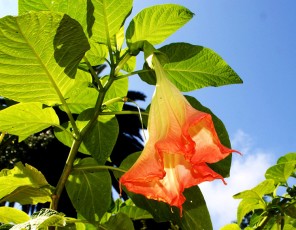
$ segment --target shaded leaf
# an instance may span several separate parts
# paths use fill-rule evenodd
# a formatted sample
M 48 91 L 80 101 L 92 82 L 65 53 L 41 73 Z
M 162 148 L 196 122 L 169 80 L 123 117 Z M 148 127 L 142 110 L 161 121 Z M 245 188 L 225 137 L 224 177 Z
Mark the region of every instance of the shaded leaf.
M 110 219 L 105 223 L 98 227 L 100 228 L 97 229 L 104 230 L 106 229 L 111 230 L 119 230 L 117 229 L 124 230 L 132 230 L 134 229 L 133 222 L 129 219 L 127 215 L 123 213 L 119 213 L 115 215 L 110 217 Z
M 41 103 L 35 102 L 29 103 L 21 103 L 10 106 L 0 111 L 0 131 L 15 135 L 20 136 L 19 141 L 21 141 L 27 137 L 33 134 L 41 131 L 51 126 L 59 125 L 59 119 L 55 112 L 53 108 L 49 107 L 44 107 Z
M 91 222 L 98 221 L 102 217 L 109 207 L 111 203 L 111 178 L 109 172 L 106 170 L 92 172 L 88 170 L 78 169 L 80 170 L 74 170 L 70 175 L 66 184 L 66 188 L 69 196 L 75 208 L 80 215 L 87 220 Z M 93 167 L 98 166 L 98 163 L 92 158 L 85 158 L 75 163 L 75 167 Z
M 182 91 L 190 91 L 209 86 L 220 86 L 224 85 L 242 83 L 242 81 L 238 75 L 234 71 L 217 53 L 205 47 L 184 43 L 172 43 L 161 48 L 158 50 L 167 55 L 169 59 L 168 63 L 163 63 L 164 67 L 169 79 L 173 83 Z M 140 74 L 141 79 L 150 84 L 155 84 L 156 80 L 154 71 L 150 71 L 147 73 Z
M 12 223 L 16 224 L 25 222 L 29 220 L 30 218 L 28 214 L 18 209 L 10 207 L 0 207 L 0 222 L 5 224 Z
M 99 164 L 104 164 L 110 155 L 116 142 L 119 130 L 118 124 L 117 120 L 114 115 L 100 115 L 98 119 L 94 124 L 90 131 L 84 136 L 82 144 L 80 145 L 79 152 L 86 154 L 91 155 L 96 159 Z M 79 130 L 82 130 L 93 116 L 93 109 L 88 109 L 79 114 L 76 123 Z M 67 146 L 71 147 L 73 141 L 72 137 L 67 131 L 55 129 L 55 135 L 57 139 Z M 70 132 L 73 130 L 69 122 L 61 125 Z
M 18 202 L 21 204 L 33 204 L 49 202 L 51 201 L 51 187 L 46 180 L 42 173 L 35 168 L 27 164 L 25 166 L 20 162 L 16 163 L 14 168 L 10 170 L 4 168 L 0 173 L 0 185 L 1 183 L 0 192 L 0 202 L 8 201 L 11 202 Z
M 104 104 L 105 103 L 110 100 L 117 98 L 122 98 L 126 96 L 128 91 L 128 78 L 123 78 L 113 82 L 113 83 L 106 93 L 104 100 Z M 110 104 L 108 104 L 107 109 L 113 111 L 121 111 L 124 104 L 122 100 L 121 102 L 117 102 Z M 106 77 L 102 79 L 102 85 L 103 83 L 104 85 L 108 78 Z
M 175 4 L 162 4 L 143 9 L 141 12 L 136 15 L 130 23 L 127 29 L 126 36 L 127 43 L 132 52 L 139 50 L 139 44 L 145 40 L 154 45 L 162 42 L 166 39 L 185 24 L 193 17 L 193 13 L 188 9 L 182 6 Z
M 17 17 L 8 16 L 0 19 L 0 73 L 1 77 L 0 88 L 1 96 L 20 102 L 38 102 L 49 105 L 61 104 L 63 96 L 70 90 L 73 85 L 77 67 L 84 54 L 89 48 L 89 44 L 79 23 L 75 20 L 66 15 L 60 13 L 42 12 L 33 12 Z

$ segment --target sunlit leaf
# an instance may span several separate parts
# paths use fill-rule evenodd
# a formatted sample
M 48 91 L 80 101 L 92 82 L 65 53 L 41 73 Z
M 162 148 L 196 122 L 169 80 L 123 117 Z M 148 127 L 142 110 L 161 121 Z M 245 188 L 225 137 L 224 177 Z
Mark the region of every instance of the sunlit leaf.
M 241 230 L 241 227 L 240 229 L 239 225 L 232 223 L 234 224 L 229 224 L 224 226 L 221 228 L 219 229 L 222 230 Z
M 190 91 L 209 86 L 220 86 L 224 85 L 242 83 L 242 81 L 238 75 L 234 71 L 217 53 L 207 48 L 186 43 L 173 43 L 158 49 L 165 54 L 166 54 L 169 60 L 168 63 L 164 64 L 164 69 L 168 75 L 168 78 L 182 91 Z M 149 71 L 151 72 L 141 74 L 141 79 L 150 84 L 155 84 L 156 80 L 154 71 Z
M 0 202 L 8 201 L 11 202 L 17 202 L 23 204 L 33 204 L 49 202 L 51 201 L 51 197 L 52 191 L 51 187 L 46 180 L 42 173 L 35 168 L 27 164 L 25 166 L 19 161 L 12 170 L 4 169 L 0 172 Z
M 16 17 L 8 16 L 0 19 L 0 76 L 1 74 L 0 88 L 1 96 L 20 102 L 39 102 L 49 105 L 61 104 L 64 96 L 73 86 L 78 64 L 86 51 L 89 49 L 89 44 L 79 23 L 75 20 L 66 15 L 60 13 L 42 12 L 32 12 L 30 13 Z
M 274 183 L 286 183 L 288 179 L 292 174 L 296 172 L 296 153 L 290 153 L 280 158 L 279 159 L 276 165 L 272 166 L 266 170 L 265 177 L 268 179 L 272 179 L 276 182 Z
M 93 35 L 93 39 L 97 41 L 97 42 L 101 42 L 108 45 L 108 39 L 111 44 L 111 38 L 119 32 L 126 18 L 129 14 L 132 8 L 132 0 L 120 0 L 122 1 L 114 0 L 95 0 L 97 1 L 92 1 L 94 9 L 94 23 L 92 33 Z
M 146 40 L 153 45 L 161 43 L 190 20 L 193 16 L 193 13 L 188 9 L 182 6 L 175 4 L 162 4 L 143 9 L 141 12 L 136 15 L 130 23 L 127 29 L 126 36 L 128 47 L 133 51 L 139 48 L 137 43 L 140 43 Z
M 21 103 L 13 105 L 7 108 L 0 111 L 0 129 L 2 132 L 6 132 L 10 134 L 17 135 L 21 137 L 19 141 L 33 134 L 41 131 L 44 129 L 54 125 L 59 125 L 59 119 L 54 110 L 50 107 L 44 107 L 41 103 L 35 102 L 29 103 Z
M 0 223 L 5 223 L 5 224 L 9 223 L 13 223 L 16 224 L 25 222 L 29 220 L 30 218 L 30 216 L 26 213 L 18 209 L 10 207 L 0 207 Z
M 92 172 L 92 171 L 80 169 L 78 170 L 74 170 L 69 177 L 67 182 L 66 187 L 68 194 L 75 208 L 80 215 L 87 220 L 91 222 L 98 221 L 108 209 L 110 205 L 111 201 L 111 178 L 109 172 L 105 170 Z M 77 163 L 74 167 L 93 167 L 98 166 L 98 163 L 92 158 L 84 158 Z
M 237 210 L 237 223 L 240 224 L 243 219 L 244 218 L 246 214 L 257 209 L 263 209 L 263 211 L 266 207 L 263 203 L 258 200 L 260 199 L 255 199 L 249 198 L 251 199 L 243 199 L 240 203 Z

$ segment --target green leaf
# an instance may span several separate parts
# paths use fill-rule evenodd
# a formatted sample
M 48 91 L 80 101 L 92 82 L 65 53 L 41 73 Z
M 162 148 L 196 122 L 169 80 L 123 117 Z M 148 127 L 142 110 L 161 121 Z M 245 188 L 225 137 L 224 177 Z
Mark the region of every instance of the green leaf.
M 146 210 L 151 213 L 155 221 L 159 222 L 168 221 L 172 221 L 180 226 L 183 230 L 200 229 L 205 229 L 209 230 L 212 229 L 212 225 L 211 221 L 205 201 L 201 192 L 197 185 L 192 187 L 184 191 L 184 196 L 186 197 L 186 201 L 183 205 L 183 215 L 181 218 L 178 208 L 169 206 L 168 204 L 148 199 L 141 195 L 132 193 L 126 191 L 136 205 L 140 208 Z M 121 169 L 128 170 L 133 164 L 141 153 L 138 152 L 128 156 L 120 166 Z M 119 176 L 119 173 L 114 175 Z
M 46 180 L 42 173 L 35 168 L 27 164 L 25 166 L 20 162 L 18 162 L 12 170 L 4 169 L 0 172 L 0 185 L 1 183 L 0 192 L 0 202 L 8 201 L 11 202 L 18 202 L 21 204 L 33 204 L 51 202 L 51 187 Z
M 267 179 L 260 183 L 256 186 L 250 190 L 247 190 L 239 193 L 233 196 L 236 199 L 253 198 L 257 198 L 261 200 L 263 196 L 274 192 L 275 189 L 274 180 L 270 179 Z
M 224 226 L 221 228 L 219 229 L 222 230 L 241 230 L 241 227 L 240 229 L 239 225 L 232 223 L 234 224 L 229 224 Z
M 159 50 L 168 56 L 169 62 L 164 64 L 164 69 L 168 75 L 168 78 L 182 91 L 190 91 L 209 86 L 220 86 L 224 85 L 242 83 L 242 81 L 230 66 L 215 52 L 207 48 L 201 46 L 193 45 L 186 43 L 173 43 L 160 48 Z M 147 73 L 140 74 L 141 79 L 150 84 L 155 84 L 156 79 L 154 70 Z M 147 66 L 143 69 L 147 69 Z
M 102 217 L 109 207 L 111 203 L 111 178 L 109 172 L 105 170 L 93 172 L 81 169 L 79 170 L 74 170 L 70 175 L 66 184 L 66 188 L 69 196 L 75 208 L 80 215 L 87 220 L 91 222 L 98 221 Z M 77 162 L 78 163 L 74 166 L 79 167 L 86 167 L 90 166 L 93 167 L 99 165 L 94 158 L 85 158 Z
M 63 214 L 53 210 L 47 209 L 42 209 L 38 212 L 32 215 L 32 219 L 26 222 L 21 224 L 15 225 L 11 228 L 11 230 L 30 229 L 47 229 L 47 227 L 52 226 L 65 226 L 66 224 L 66 219 Z
M 94 18 L 94 22 L 92 30 L 93 37 L 92 37 L 95 41 L 107 44 L 110 42 L 111 46 L 111 40 L 120 30 L 126 18 L 129 14 L 131 12 L 133 0 L 120 0 L 122 1 L 114 0 L 95 0 L 97 1 L 92 1 L 94 9 L 94 13 L 93 14 Z
M 0 131 L 15 135 L 20 136 L 19 141 L 21 141 L 27 137 L 35 133 L 42 131 L 42 130 L 54 125 L 59 125 L 59 119 L 54 110 L 50 107 L 44 107 L 41 103 L 35 102 L 29 103 L 21 103 L 13 105 L 7 108 L 0 111 Z
M 30 218 L 28 214 L 18 209 L 10 207 L 0 207 L 0 222 L 5 224 L 12 223 L 16 224 L 28 221 Z
M 221 143 L 225 146 L 229 148 L 231 148 L 231 146 L 228 133 L 222 121 L 209 109 L 201 104 L 198 100 L 193 97 L 189 96 L 186 96 L 186 98 L 191 105 L 191 106 L 200 111 L 205 112 L 209 114 L 211 114 L 212 118 L 215 128 L 216 131 Z M 232 155 L 229 155 L 229 156 L 222 160 L 214 164 L 209 164 L 209 165 L 214 171 L 218 173 L 225 178 L 225 177 L 229 177 L 231 164 Z
M 114 216 L 111 216 L 109 220 L 105 223 L 98 227 L 100 228 L 97 229 L 104 230 L 106 229 L 111 230 L 119 230 L 117 229 L 124 230 L 134 230 L 133 222 L 129 219 L 127 215 L 123 213 L 119 213 Z
M 240 203 L 237 210 L 237 223 L 240 224 L 243 219 L 244 218 L 246 214 L 257 209 L 263 209 L 263 211 L 266 207 L 259 199 L 255 199 L 249 198 L 247 199 L 243 199 Z
M 126 96 L 128 91 L 128 78 L 123 78 L 113 82 L 113 83 L 106 93 L 104 100 L 104 103 L 115 98 L 122 98 Z M 116 102 L 107 106 L 107 109 L 113 111 L 121 111 L 124 103 L 123 102 Z M 108 78 L 106 77 L 105 76 L 102 80 L 102 85 L 103 83 L 104 85 Z
M 75 79 L 75 82 L 73 88 L 65 95 L 66 101 L 71 112 L 76 114 L 80 114 L 83 111 L 87 109 L 92 108 L 94 107 L 98 96 L 98 92 L 94 87 L 92 84 L 92 79 L 89 73 L 87 73 L 81 70 L 78 70 L 78 73 Z M 63 110 L 62 106 L 61 109 Z
M 60 13 L 40 12 L 31 12 L 31 13 L 16 17 L 8 16 L 0 19 L 0 73 L 1 77 L 0 88 L 1 96 L 20 102 L 38 102 L 49 105 L 61 104 L 64 96 L 73 86 L 78 64 L 86 51 L 89 49 L 89 44 L 79 23 L 75 20 L 66 15 Z
M 296 153 L 290 153 L 278 159 L 277 164 L 268 168 L 265 174 L 265 177 L 268 179 L 272 179 L 276 182 L 274 183 L 286 183 L 288 179 L 292 174 L 296 172 Z
M 185 24 L 193 17 L 193 13 L 188 9 L 182 6 L 175 4 L 165 4 L 161 5 L 158 5 L 146 8 L 136 15 L 130 23 L 127 29 L 126 35 L 127 43 L 130 49 L 134 51 L 138 50 L 139 44 L 145 40 L 154 45 L 162 42 L 166 39 Z
M 114 115 L 100 115 L 89 132 L 84 136 L 82 144 L 80 145 L 79 152 L 86 154 L 91 155 L 96 159 L 99 164 L 104 164 L 110 155 L 116 142 L 119 130 L 118 124 L 117 120 Z M 66 130 L 55 129 L 55 135 L 57 139 L 67 146 L 71 147 L 73 141 L 72 136 L 68 134 L 72 129 L 70 122 L 61 125 L 69 132 L 64 131 Z M 93 116 L 93 109 L 89 109 L 82 112 L 78 117 L 76 123 L 79 130 L 82 130 Z
M 47 11 L 58 12 L 63 13 L 68 15 L 79 22 L 84 29 L 85 33 L 90 32 L 93 24 L 93 5 L 90 1 L 80 0 L 76 0 L 74 5 L 71 0 L 56 1 L 48 0 L 18 0 L 18 10 L 20 15 L 34 11 Z

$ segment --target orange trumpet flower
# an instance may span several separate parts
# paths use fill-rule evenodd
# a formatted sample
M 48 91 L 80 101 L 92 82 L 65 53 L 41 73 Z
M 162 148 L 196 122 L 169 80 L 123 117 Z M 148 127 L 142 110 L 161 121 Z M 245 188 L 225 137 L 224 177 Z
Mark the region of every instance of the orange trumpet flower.
M 157 82 L 150 109 L 148 123 L 148 128 L 149 138 L 141 155 L 135 163 L 120 179 L 120 184 L 124 185 L 128 190 L 134 193 L 141 194 L 148 198 L 168 203 L 169 205 L 179 207 L 182 216 L 182 204 L 186 201 L 183 194 L 184 189 L 194 186 L 205 181 L 211 181 L 215 179 L 222 179 L 224 178 L 210 168 L 206 163 L 214 163 L 223 159 L 233 152 L 238 152 L 222 145 L 215 130 L 211 115 L 197 110 L 191 106 L 175 85 L 170 82 L 157 57 L 153 55 L 153 64 L 156 75 Z

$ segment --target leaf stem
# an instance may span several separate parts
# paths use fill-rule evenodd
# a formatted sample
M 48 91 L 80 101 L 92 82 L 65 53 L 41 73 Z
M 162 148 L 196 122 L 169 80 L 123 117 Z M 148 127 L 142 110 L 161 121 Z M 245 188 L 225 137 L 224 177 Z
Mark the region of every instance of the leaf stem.
M 148 70 L 139 70 L 132 72 L 129 73 L 124 75 L 117 76 L 116 79 L 117 80 L 128 77 L 134 75 L 141 73 L 152 72 L 154 71 L 150 69 L 151 70 L 146 69 Z
M 6 133 L 4 132 L 2 132 L 0 136 L 0 144 L 1 144 L 4 138 Z
M 132 114 L 136 115 L 139 115 L 139 112 L 137 111 L 115 111 L 113 112 L 100 112 L 100 115 L 134 115 Z M 146 112 L 141 112 L 142 115 L 147 116 L 150 114 Z
M 98 166 L 81 166 L 73 167 L 73 172 L 78 171 L 93 171 L 108 170 L 117 171 L 125 173 L 127 171 L 119 168 L 118 168 L 110 166 L 104 165 L 100 165 Z
M 97 75 L 94 70 L 87 58 L 85 55 L 83 58 L 87 65 L 89 69 L 93 79 L 93 82 L 96 82 L 98 84 L 98 88 L 101 89 L 103 89 L 103 85 L 101 83 L 99 79 L 97 79 Z

